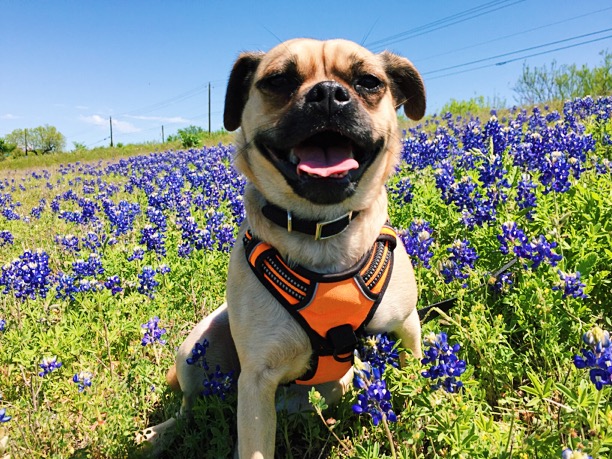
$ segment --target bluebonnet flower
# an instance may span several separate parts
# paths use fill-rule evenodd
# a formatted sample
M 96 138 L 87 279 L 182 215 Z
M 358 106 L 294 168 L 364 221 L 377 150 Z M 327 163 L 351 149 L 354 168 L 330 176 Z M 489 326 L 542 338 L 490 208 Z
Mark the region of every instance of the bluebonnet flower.
M 358 349 L 358 353 L 362 360 L 379 369 L 380 374 L 384 373 L 387 364 L 395 368 L 399 368 L 399 357 L 396 346 L 396 342 L 390 339 L 386 333 L 366 337 L 360 341 L 360 345 Z
M 558 246 L 556 242 L 548 242 L 544 236 L 541 235 L 531 241 L 528 247 L 528 253 L 526 257 L 531 260 L 531 269 L 536 269 L 543 261 L 547 261 L 552 266 L 556 266 L 558 262 L 562 259 L 562 256 L 551 250 Z
M 456 279 L 463 280 L 468 278 L 469 276 L 465 271 L 466 269 L 473 269 L 478 256 L 475 250 L 469 246 L 469 241 L 465 240 L 461 241 L 457 239 L 447 250 L 450 254 L 449 258 L 442 263 L 442 267 L 440 271 L 444 278 L 445 283 L 449 283 Z M 463 286 L 465 287 L 468 285 L 464 283 Z
M 11 232 L 7 230 L 1 230 L 0 233 L 0 247 L 2 247 L 5 245 L 12 245 L 14 242 L 14 238 Z
M 163 264 L 159 266 L 160 267 L 156 270 L 159 274 L 163 275 L 167 274 L 171 272 L 171 268 L 166 264 Z
M 81 239 L 83 246 L 90 250 L 95 251 L 102 246 L 102 241 L 98 234 L 94 232 L 90 231 Z
M 354 386 L 362 391 L 357 395 L 357 402 L 351 406 L 354 413 L 361 414 L 369 414 L 375 427 L 382 421 L 396 422 L 397 417 L 392 408 L 390 391 L 387 389 L 385 381 L 381 379 L 381 374 L 380 369 L 365 362 L 361 361 L 358 355 L 356 355 L 353 367 L 354 373 L 354 378 L 353 382 Z
M 55 238 L 56 243 L 60 244 L 67 252 L 72 252 L 72 253 L 80 251 L 80 241 L 78 237 L 71 234 L 63 236 L 57 234 Z
M 509 272 L 504 272 L 497 278 L 491 277 L 489 282 L 493 290 L 498 293 L 507 293 L 510 289 L 513 284 L 513 273 Z
M 165 242 L 165 235 L 160 231 L 150 225 L 148 225 L 141 229 L 141 238 L 139 242 L 141 244 L 145 244 L 148 251 L 153 251 L 157 254 L 162 257 L 166 255 Z
M 0 277 L 0 286 L 5 287 L 2 293 L 7 294 L 12 291 L 15 297 L 21 299 L 29 298 L 34 300 L 38 296 L 45 298 L 49 289 L 50 279 L 49 257 L 45 251 L 39 249 L 34 252 L 27 250 L 17 259 L 1 268 Z
M 213 395 L 218 396 L 223 400 L 225 400 L 226 396 L 231 392 L 234 386 L 233 370 L 227 373 L 222 372 L 219 365 L 217 365 L 215 371 L 206 375 L 208 376 L 204 379 L 203 384 L 204 388 L 202 392 L 202 396 L 211 396 Z
M 522 178 L 517 185 L 517 195 L 515 199 L 518 205 L 519 209 L 529 209 L 533 208 L 537 206 L 537 199 L 535 193 L 533 192 L 538 186 L 532 182 L 527 174 L 524 174 Z
M 124 234 L 133 229 L 135 219 L 140 213 L 140 207 L 138 203 L 133 203 L 123 200 L 116 205 L 109 199 L 104 199 L 102 202 L 103 208 L 108 218 L 115 235 L 118 236 Z
M 597 326 L 583 334 L 583 341 L 588 347 L 581 350 L 582 356 L 574 355 L 574 365 L 579 369 L 589 368 L 589 376 L 591 381 L 595 386 L 597 390 L 602 390 L 603 386 L 608 385 L 612 385 L 612 344 L 609 332 L 604 330 Z
M 580 449 L 574 450 L 568 448 L 562 451 L 561 458 L 564 459 L 594 459 L 589 455 L 581 451 Z
M 92 383 L 93 373 L 85 371 L 81 371 L 81 372 L 74 375 L 72 379 L 75 384 L 77 384 L 78 390 L 80 392 L 84 392 L 86 388 L 91 387 Z
M 565 298 L 569 296 L 576 298 L 587 298 L 587 295 L 583 292 L 583 288 L 587 285 L 581 282 L 581 276 L 580 272 L 570 273 L 565 273 L 559 269 L 558 271 L 561 281 L 558 285 L 553 286 L 552 289 L 556 291 L 563 290 L 562 297 Z
M 111 291 L 112 295 L 115 295 L 123 291 L 123 287 L 122 289 L 121 284 L 120 278 L 116 275 L 107 278 L 107 279 L 104 283 L 104 287 L 109 290 Z
M 7 409 L 4 408 L 0 409 L 0 423 L 5 423 L 11 420 L 12 418 L 12 417 L 6 414 L 6 410 Z
M 537 269 L 543 261 L 547 261 L 551 266 L 555 266 L 563 257 L 552 250 L 558 246 L 556 242 L 548 242 L 545 237 L 541 235 L 529 242 L 524 232 L 519 228 L 515 222 L 507 222 L 502 225 L 502 234 L 496 236 L 500 244 L 500 251 L 504 254 L 510 253 L 510 247 L 515 255 L 524 261 L 524 266 L 533 269 Z M 530 266 L 525 261 L 531 261 Z
M 61 299 L 67 299 L 71 301 L 75 301 L 75 294 L 79 292 L 79 288 L 76 284 L 76 279 L 74 276 L 60 272 L 57 277 L 56 298 Z
M 140 247 L 136 247 L 138 248 L 135 248 L 131 255 L 130 254 L 127 258 L 128 261 L 141 260 L 143 259 L 144 255 L 144 249 Z
M 215 395 L 224 400 L 228 394 L 230 394 L 234 388 L 235 379 L 233 370 L 226 373 L 222 372 L 218 364 L 213 372 L 209 371 L 209 365 L 206 358 L 206 352 L 210 345 L 208 340 L 204 339 L 202 343 L 197 342 L 192 350 L 191 356 L 186 359 L 187 365 L 197 365 L 201 367 L 205 370 L 205 377 L 203 381 L 203 389 L 201 393 L 204 396 L 208 396 Z
M 144 266 L 141 273 L 138 275 L 139 281 L 139 285 L 137 289 L 140 294 L 145 294 L 151 298 L 153 298 L 156 287 L 159 285 L 159 282 L 155 280 L 156 271 L 149 266 Z
M 186 359 L 187 364 L 192 365 L 196 364 L 196 363 L 200 362 L 205 370 L 209 370 L 208 365 L 205 359 L 207 349 L 209 346 L 209 341 L 205 338 L 202 343 L 197 342 L 192 350 L 192 356 Z
M 389 191 L 391 195 L 396 197 L 401 202 L 405 203 L 409 203 L 413 200 L 413 195 L 412 191 L 414 187 L 410 181 L 409 177 L 402 177 L 395 185 L 389 188 Z
M 39 364 L 39 367 L 43 370 L 37 374 L 41 377 L 43 377 L 54 371 L 58 369 L 62 366 L 62 362 L 57 362 L 57 357 L 53 356 L 54 357 L 47 357 L 43 358 L 42 363 Z
M 155 316 L 146 323 L 140 326 L 145 330 L 144 335 L 141 342 L 142 346 L 150 344 L 158 343 L 163 345 L 166 344 L 166 340 L 162 339 L 162 336 L 167 333 L 165 328 L 159 328 L 159 317 Z
M 460 344 L 449 345 L 447 339 L 447 335 L 443 332 L 436 334 L 432 332 L 424 338 L 424 343 L 427 348 L 424 352 L 425 356 L 421 361 L 422 365 L 427 365 L 431 364 L 431 367 L 421 373 L 423 377 L 431 379 L 434 383 L 433 388 L 437 389 L 442 386 L 447 392 L 452 393 L 456 392 L 462 388 L 463 384 L 458 378 L 465 372 L 466 364 L 464 360 L 460 360 L 456 355 L 460 348 Z
M 432 247 L 434 240 L 432 236 L 433 232 L 430 226 L 430 223 L 422 219 L 418 219 L 411 223 L 407 231 L 401 232 L 399 235 L 405 247 L 408 254 L 418 263 L 418 262 L 422 263 L 425 268 L 431 268 L 430 261 L 433 255 Z
M 94 276 L 100 275 L 104 273 L 104 269 L 102 266 L 102 261 L 100 256 L 96 253 L 91 253 L 86 261 L 82 259 L 75 260 L 72 265 L 75 275 L 79 278 Z
M 0 319 L 0 332 L 4 332 L 6 328 L 6 321 L 4 319 Z

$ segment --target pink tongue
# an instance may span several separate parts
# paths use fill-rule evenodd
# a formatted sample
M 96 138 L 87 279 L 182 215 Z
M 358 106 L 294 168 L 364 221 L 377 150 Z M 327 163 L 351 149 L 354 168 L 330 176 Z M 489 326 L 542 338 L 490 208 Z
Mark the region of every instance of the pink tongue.
M 298 146 L 294 148 L 294 152 L 300 161 L 297 167 L 298 172 L 302 172 L 323 177 L 328 177 L 334 174 L 342 174 L 354 169 L 358 169 L 359 165 L 357 161 L 351 157 L 351 150 L 350 146 L 339 146 L 329 147 L 325 149 L 315 146 Z

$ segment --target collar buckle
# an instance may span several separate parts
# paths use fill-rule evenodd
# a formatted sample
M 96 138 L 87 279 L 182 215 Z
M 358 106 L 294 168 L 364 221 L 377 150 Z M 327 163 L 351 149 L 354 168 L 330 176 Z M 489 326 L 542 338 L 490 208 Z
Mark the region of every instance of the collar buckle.
M 317 222 L 314 237 L 315 240 L 323 240 L 328 239 L 342 233 L 347 229 L 349 224 L 352 220 L 353 215 L 353 211 L 352 211 L 342 216 L 332 220 L 321 222 Z M 328 225 L 333 224 L 339 222 L 344 219 L 347 219 L 346 225 L 339 231 L 327 236 L 322 236 L 322 232 L 324 227 Z M 288 214 L 288 220 L 289 218 L 289 212 Z

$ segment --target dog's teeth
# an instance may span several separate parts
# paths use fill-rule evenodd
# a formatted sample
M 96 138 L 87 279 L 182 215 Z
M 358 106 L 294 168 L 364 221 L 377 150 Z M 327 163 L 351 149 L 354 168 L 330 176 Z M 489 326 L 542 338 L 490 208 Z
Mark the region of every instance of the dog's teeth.
M 289 154 L 289 160 L 292 164 L 297 165 L 299 164 L 299 158 L 297 157 L 292 149 Z

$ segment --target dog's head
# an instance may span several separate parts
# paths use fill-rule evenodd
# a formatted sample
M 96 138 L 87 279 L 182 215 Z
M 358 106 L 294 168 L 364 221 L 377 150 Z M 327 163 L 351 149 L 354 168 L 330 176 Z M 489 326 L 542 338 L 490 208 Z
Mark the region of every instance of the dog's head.
M 409 60 L 388 52 L 374 54 L 355 43 L 343 40 L 320 41 L 308 39 L 296 39 L 281 44 L 266 53 L 245 53 L 240 55 L 231 72 L 226 96 L 224 118 L 225 128 L 230 131 L 242 128 L 235 164 L 269 201 L 288 208 L 309 205 L 334 205 L 342 203 L 342 207 L 357 209 L 367 204 L 367 196 L 373 186 L 381 188 L 399 160 L 400 142 L 398 136 L 396 108 L 403 105 L 406 115 L 414 120 L 422 118 L 425 111 L 425 92 L 422 78 Z

